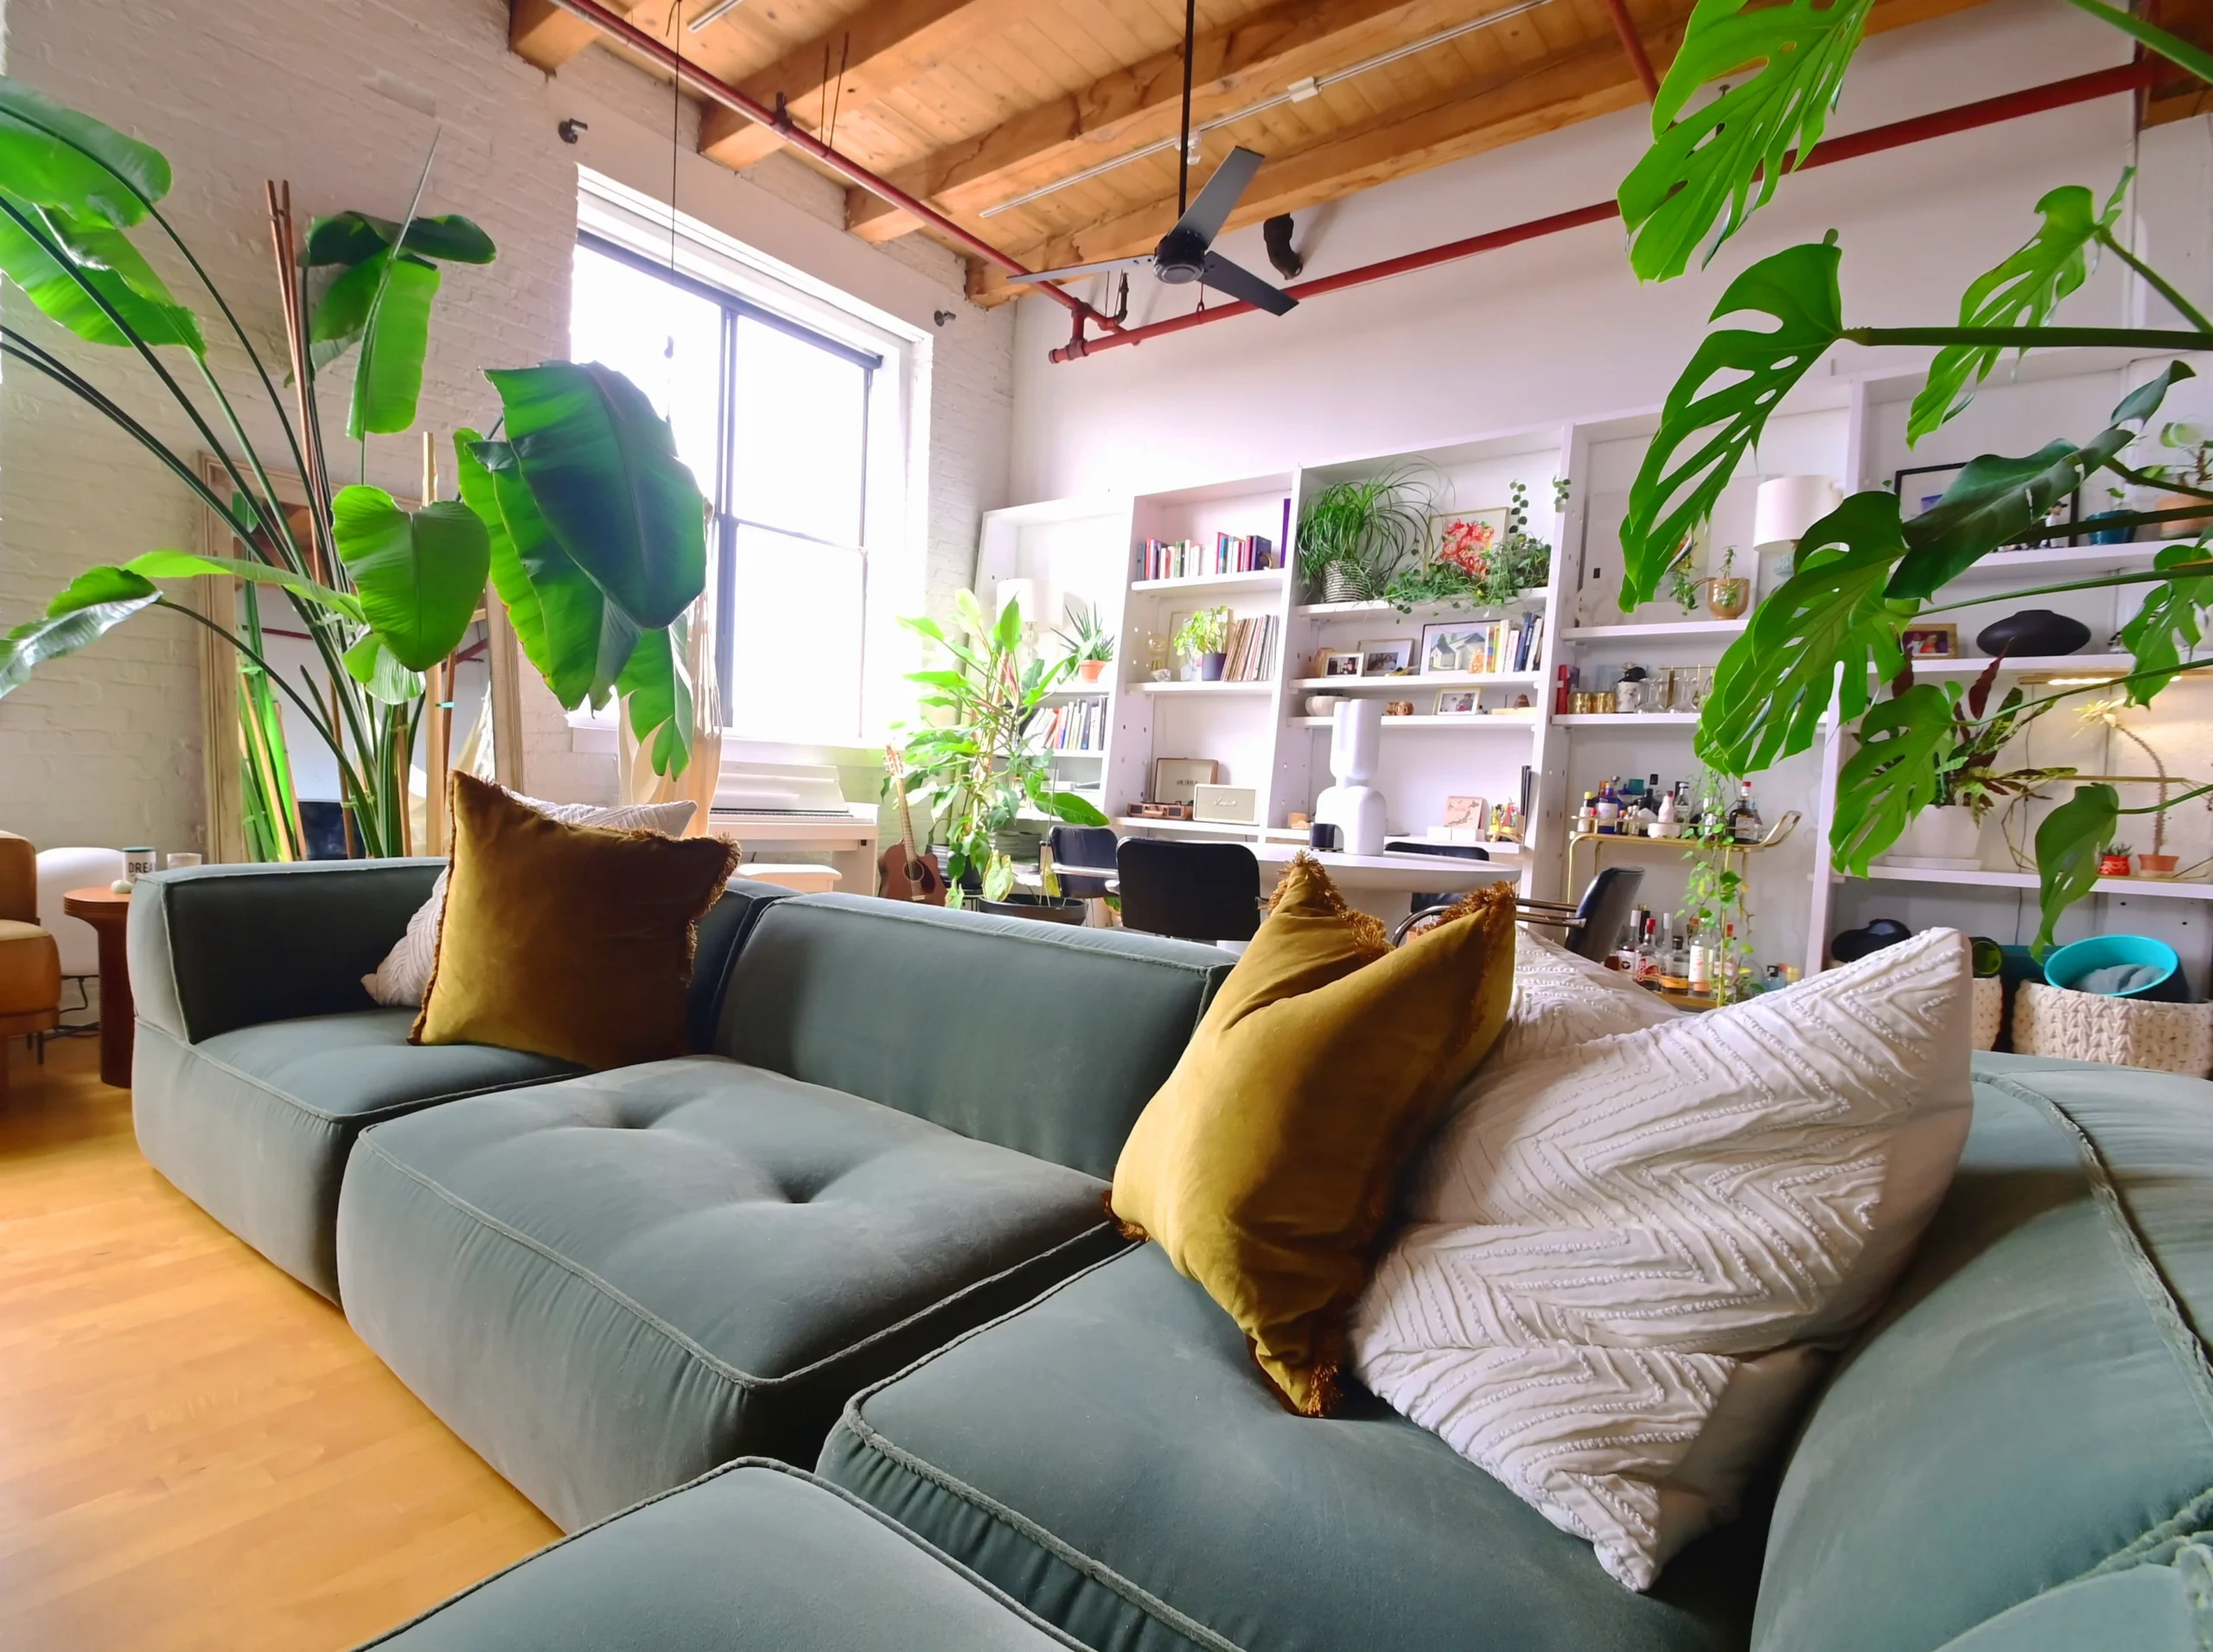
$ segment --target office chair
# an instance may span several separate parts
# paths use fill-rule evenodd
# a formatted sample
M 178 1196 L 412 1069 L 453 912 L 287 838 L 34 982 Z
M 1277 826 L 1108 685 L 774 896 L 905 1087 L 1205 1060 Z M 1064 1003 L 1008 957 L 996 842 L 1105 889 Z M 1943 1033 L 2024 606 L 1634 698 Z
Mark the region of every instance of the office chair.
M 1125 928 L 1205 942 L 1249 941 L 1261 922 L 1259 863 L 1250 849 L 1240 844 L 1167 841 L 1132 837 L 1120 842 L 1115 856 Z
M 1563 929 L 1563 943 L 1568 950 L 1592 961 L 1603 961 L 1613 948 L 1636 902 L 1644 874 L 1643 868 L 1617 867 L 1602 869 L 1585 889 L 1579 903 L 1573 909 L 1557 903 L 1522 902 L 1521 915 L 1525 922 Z
M 1110 892 L 1105 877 L 1071 875 L 1060 870 L 1064 867 L 1102 869 L 1116 865 L 1117 838 L 1112 828 L 1080 826 L 1063 824 L 1052 826 L 1047 835 L 1047 847 L 1063 896 L 1084 900 L 1103 898 Z

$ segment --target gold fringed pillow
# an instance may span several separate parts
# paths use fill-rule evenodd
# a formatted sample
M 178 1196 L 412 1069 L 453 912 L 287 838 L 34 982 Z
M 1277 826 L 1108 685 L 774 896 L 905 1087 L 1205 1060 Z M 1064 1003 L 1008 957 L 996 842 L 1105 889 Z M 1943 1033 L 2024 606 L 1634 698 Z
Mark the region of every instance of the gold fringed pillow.
M 648 832 L 571 826 L 551 820 L 489 782 L 456 773 L 451 781 L 452 861 L 432 978 L 409 1038 L 417 1044 L 480 1043 L 530 1051 L 599 1069 L 681 1056 L 697 921 L 717 898 L 738 858 L 737 846 L 715 837 L 674 839 Z
M 1245 1331 L 1259 1368 L 1298 1413 L 1323 1416 L 1334 1406 L 1349 1314 L 1371 1272 L 1400 1167 L 1438 1114 L 1502 1033 L 1514 985 L 1514 888 L 1501 883 L 1474 892 L 1435 928 L 1394 952 L 1377 920 L 1347 908 L 1319 864 L 1302 855 L 1286 871 L 1266 920 L 1221 987 L 1171 1076 L 1143 1112 L 1117 1162 L 1110 1208 L 1125 1227 L 1161 1244 L 1176 1268 L 1202 1285 Z

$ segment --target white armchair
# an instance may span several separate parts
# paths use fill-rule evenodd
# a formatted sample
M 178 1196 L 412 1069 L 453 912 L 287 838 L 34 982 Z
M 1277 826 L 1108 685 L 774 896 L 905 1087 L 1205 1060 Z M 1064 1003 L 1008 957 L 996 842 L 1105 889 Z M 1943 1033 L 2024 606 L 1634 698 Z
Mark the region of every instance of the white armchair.
M 62 977 L 76 979 L 78 1005 L 89 1007 L 92 997 L 87 983 L 99 978 L 98 935 L 88 923 L 63 913 L 62 900 L 67 890 L 88 887 L 105 888 L 124 875 L 124 857 L 119 850 L 92 847 L 65 847 L 40 851 L 36 856 L 38 922 L 54 936 L 59 948 Z M 64 1017 L 72 1012 L 65 999 Z

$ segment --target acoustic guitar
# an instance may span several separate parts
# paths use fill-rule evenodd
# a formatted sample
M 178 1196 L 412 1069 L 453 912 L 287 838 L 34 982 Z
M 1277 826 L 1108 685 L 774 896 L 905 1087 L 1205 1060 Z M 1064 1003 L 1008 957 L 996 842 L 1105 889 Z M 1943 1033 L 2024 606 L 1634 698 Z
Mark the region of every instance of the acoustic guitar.
M 885 898 L 941 906 L 946 904 L 946 883 L 935 859 L 917 851 L 902 763 L 896 749 L 886 746 L 886 766 L 898 804 L 902 831 L 900 840 L 885 850 L 880 858 L 880 894 Z

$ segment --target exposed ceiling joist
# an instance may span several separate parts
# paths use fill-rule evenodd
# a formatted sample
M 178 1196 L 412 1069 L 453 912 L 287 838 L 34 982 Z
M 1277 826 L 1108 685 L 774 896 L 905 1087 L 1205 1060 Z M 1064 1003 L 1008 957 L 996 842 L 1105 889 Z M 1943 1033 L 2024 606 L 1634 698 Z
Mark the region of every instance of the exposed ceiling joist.
M 509 49 L 542 70 L 552 73 L 593 42 L 597 35 L 589 24 L 558 9 L 549 0 L 510 0 Z
M 889 175 L 900 187 L 956 214 L 988 206 L 1028 179 L 1076 172 L 1121 150 L 1176 135 L 1180 112 L 1183 58 L 1180 45 L 1116 70 L 1089 86 L 1020 112 L 998 126 L 953 143 Z M 1195 119 L 1202 122 L 1260 97 L 1467 17 L 1468 0 L 1280 0 L 1278 3 L 1199 36 L 1194 50 Z M 884 242 L 919 227 L 915 218 L 874 197 L 855 191 L 848 199 L 848 226 L 866 240 Z
M 772 108 L 780 98 L 796 118 L 805 106 L 808 128 L 820 137 L 831 107 L 842 115 L 871 103 L 905 80 L 949 41 L 974 0 L 877 0 L 827 34 L 793 50 L 781 60 L 737 81 L 738 89 Z M 701 125 L 699 151 L 734 169 L 755 163 L 782 145 L 775 130 L 717 105 L 705 111 Z

